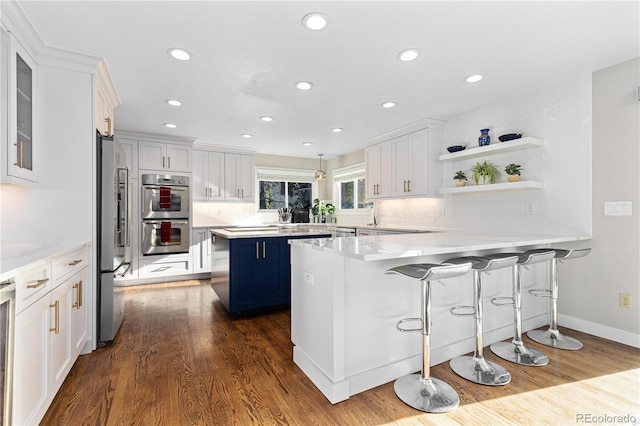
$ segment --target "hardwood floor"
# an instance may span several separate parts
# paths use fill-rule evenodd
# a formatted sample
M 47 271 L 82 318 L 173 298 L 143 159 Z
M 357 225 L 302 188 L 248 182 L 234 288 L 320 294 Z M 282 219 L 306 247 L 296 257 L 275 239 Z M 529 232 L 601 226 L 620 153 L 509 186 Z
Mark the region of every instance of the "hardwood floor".
M 512 372 L 513 382 L 500 388 L 476 385 L 458 377 L 445 362 L 432 368 L 432 375 L 446 381 L 458 391 L 462 403 L 457 410 L 444 414 L 426 414 L 408 407 L 395 396 L 392 382 L 365 392 L 335 405 L 330 404 L 293 362 L 289 312 L 285 310 L 250 316 L 230 317 L 208 284 L 208 280 L 126 288 L 126 317 L 114 344 L 79 358 L 41 423 L 47 425 L 153 425 L 249 425 L 253 424 L 326 425 L 371 425 L 458 424 L 462 425 L 523 424 L 540 425 L 614 423 L 614 416 L 634 416 L 640 423 L 640 350 L 571 330 L 569 334 L 581 340 L 585 347 L 579 351 L 561 351 L 526 341 L 549 356 L 550 364 L 544 367 L 525 367 L 499 361 Z M 497 362 L 496 357 L 487 349 L 484 356 Z

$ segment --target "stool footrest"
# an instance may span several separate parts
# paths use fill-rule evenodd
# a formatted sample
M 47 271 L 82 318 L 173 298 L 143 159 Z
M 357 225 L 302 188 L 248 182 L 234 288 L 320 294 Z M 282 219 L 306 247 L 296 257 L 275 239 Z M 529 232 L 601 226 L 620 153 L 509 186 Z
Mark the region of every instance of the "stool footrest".
M 404 318 L 397 322 L 396 325 L 397 330 L 404 333 L 405 332 L 417 332 L 422 331 L 422 319 L 420 318 Z M 400 326 L 405 323 L 407 322 L 419 322 L 421 327 L 417 328 L 405 328 Z
M 503 307 L 514 306 L 515 302 L 513 297 L 496 297 L 491 299 L 491 303 L 496 306 L 501 307 Z
M 461 305 L 459 306 L 455 306 L 451 308 L 450 309 L 450 313 L 455 316 L 474 316 L 476 312 L 476 310 L 474 306 L 466 305 Z
M 548 297 L 546 298 L 552 297 L 552 293 L 551 290 L 547 289 L 532 289 L 527 292 L 530 294 L 537 297 Z

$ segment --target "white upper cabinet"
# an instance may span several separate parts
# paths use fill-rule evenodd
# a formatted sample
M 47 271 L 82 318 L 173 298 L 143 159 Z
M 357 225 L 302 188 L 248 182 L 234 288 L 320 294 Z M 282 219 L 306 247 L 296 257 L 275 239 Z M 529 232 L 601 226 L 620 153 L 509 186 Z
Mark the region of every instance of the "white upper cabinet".
M 366 199 L 384 199 L 438 196 L 438 190 L 442 180 L 442 167 L 438 160 L 438 154 L 442 141 L 442 123 L 435 121 L 432 126 L 416 129 L 407 129 L 408 132 L 370 146 L 365 149 L 366 189 Z M 432 123 L 423 123 L 427 126 Z
M 224 200 L 224 193 L 223 189 L 224 181 L 224 153 L 199 150 L 193 150 L 193 172 L 192 177 L 193 201 L 217 201 Z
M 114 110 L 120 104 L 120 100 L 116 92 L 112 81 L 104 60 L 101 60 L 96 70 L 96 85 L 95 108 L 95 125 L 97 130 L 103 135 L 109 136 L 113 135 L 114 129 Z
M 2 54 L 6 56 L 8 93 L 7 100 L 7 138 L 5 139 L 7 146 L 6 164 L 3 165 L 2 181 L 10 183 L 25 183 L 38 181 L 38 146 L 39 142 L 37 108 L 38 104 L 37 81 L 37 64 L 12 33 L 3 33 L 3 45 Z
M 191 146 L 187 145 L 163 143 L 139 140 L 139 169 L 173 172 L 191 172 L 192 152 Z
M 255 169 L 255 159 L 254 155 L 225 153 L 225 181 L 224 185 L 225 191 L 225 200 L 254 201 Z

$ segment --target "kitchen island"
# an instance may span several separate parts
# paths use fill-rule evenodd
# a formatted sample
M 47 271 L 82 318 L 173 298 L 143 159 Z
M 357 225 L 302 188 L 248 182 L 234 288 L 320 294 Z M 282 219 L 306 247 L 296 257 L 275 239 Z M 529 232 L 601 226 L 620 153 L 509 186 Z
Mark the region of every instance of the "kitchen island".
M 415 263 L 439 263 L 453 257 L 501 252 L 520 252 L 528 249 L 559 244 L 563 247 L 584 247 L 592 237 L 584 235 L 538 235 L 450 231 L 429 233 L 322 239 L 291 240 L 291 328 L 294 361 L 332 403 L 343 401 L 356 394 L 420 370 L 421 366 L 421 339 L 415 334 L 397 332 L 396 323 L 403 318 L 420 316 L 420 289 L 417 281 L 396 275 L 385 275 L 386 270 L 399 265 Z M 431 363 L 435 365 L 474 350 L 474 326 L 472 319 L 451 316 L 449 309 L 457 305 L 472 305 L 472 280 L 470 274 L 432 285 L 432 312 Z M 483 279 L 484 307 L 484 341 L 487 345 L 513 336 L 513 312 L 511 308 L 498 308 L 487 301 L 495 296 L 511 296 L 512 277 L 510 268 L 494 271 Z M 527 291 L 533 288 L 549 288 L 549 265 L 542 263 L 530 266 L 523 276 L 523 331 L 548 324 L 548 299 L 532 297 Z
M 290 301 L 291 276 L 289 240 L 301 238 L 307 239 L 311 237 L 331 237 L 326 231 L 320 231 L 307 227 L 285 226 L 256 226 L 254 227 L 232 227 L 220 229 L 211 229 L 212 239 L 212 250 L 211 286 L 229 313 L 236 313 L 288 305 Z

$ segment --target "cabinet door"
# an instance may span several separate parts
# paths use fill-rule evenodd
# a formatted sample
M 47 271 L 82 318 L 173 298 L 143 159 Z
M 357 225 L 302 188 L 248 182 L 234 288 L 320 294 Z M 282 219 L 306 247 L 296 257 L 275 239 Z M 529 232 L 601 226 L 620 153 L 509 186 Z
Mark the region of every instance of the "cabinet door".
M 71 335 L 71 313 L 74 293 L 72 290 L 73 280 L 69 279 L 52 291 L 50 296 L 49 327 L 49 394 L 54 396 L 62 384 L 73 363 Z
M 261 240 L 250 238 L 252 239 L 234 239 L 230 241 L 230 281 L 229 312 L 236 312 L 253 309 L 260 306 L 259 301 L 258 284 L 261 278 L 260 266 L 259 262 L 261 258 L 262 254 Z
M 87 272 L 88 268 L 84 268 L 83 270 L 71 278 L 71 343 L 72 358 L 74 361 L 82 351 L 87 341 L 87 325 L 86 316 L 87 312 L 86 305 L 86 293 L 88 289 Z
M 208 180 L 209 182 L 209 162 L 208 164 L 209 156 L 209 152 L 197 150 L 193 150 L 192 153 L 193 160 L 192 165 L 192 178 L 191 182 L 193 201 L 205 201 L 208 199 L 209 191 Z
M 224 156 L 224 194 L 226 200 L 240 200 L 240 186 L 239 175 L 241 156 L 240 154 L 234 154 L 226 153 Z
M 241 191 L 240 198 L 244 201 L 254 202 L 255 173 L 255 159 L 253 155 L 240 155 L 240 161 L 239 178 Z
M 410 175 L 406 176 L 409 181 L 407 195 L 412 196 L 429 195 L 428 179 L 430 171 L 428 131 L 424 129 L 407 135 L 408 152 L 407 169 L 410 170 Z
M 366 195 L 367 199 L 385 198 L 391 195 L 391 158 L 392 151 L 390 143 L 386 142 L 365 149 Z
M 191 147 L 186 145 L 176 145 L 168 144 L 166 148 L 167 161 L 166 162 L 166 170 L 168 171 L 191 172 L 192 151 Z
M 9 34 L 9 81 L 8 130 L 9 136 L 8 141 L 9 145 L 8 150 L 10 154 L 6 157 L 8 162 L 7 167 L 9 175 L 34 182 L 38 182 L 37 161 L 38 148 L 37 124 L 37 65 L 12 34 Z
M 259 286 L 259 290 L 260 306 L 265 307 L 290 303 L 290 275 L 289 252 L 289 245 L 287 239 L 277 238 L 267 238 L 261 241 L 263 253 L 260 263 L 261 279 Z
M 124 162 L 129 170 L 129 178 L 132 179 L 137 178 L 138 174 L 138 143 L 134 140 L 118 138 L 118 142 L 119 141 L 123 149 L 125 157 Z
M 144 141 L 139 141 L 139 169 L 161 170 L 165 170 L 167 161 L 166 156 L 166 144 Z
M 208 161 L 208 177 L 209 199 L 215 201 L 224 200 L 225 191 L 224 190 L 225 166 L 224 157 L 225 159 L 225 154 L 217 152 L 209 152 Z
M 392 139 L 391 141 L 393 162 L 392 195 L 401 197 L 408 195 L 411 183 L 410 155 L 411 157 L 408 134 Z
M 50 297 L 44 297 L 16 316 L 15 326 L 14 367 L 13 408 L 12 423 L 21 425 L 32 424 L 37 424 L 46 410 L 49 383 L 47 366 L 49 350 L 48 345 L 50 308 L 49 307 Z
M 96 129 L 103 135 L 109 136 L 113 134 L 113 130 L 114 126 L 113 119 L 114 114 L 113 109 L 108 100 L 106 95 L 99 84 L 96 91 Z
M 192 244 L 193 266 L 193 274 L 202 273 L 207 273 L 211 272 L 210 263 L 210 249 L 209 230 L 207 229 L 198 228 L 192 230 Z

